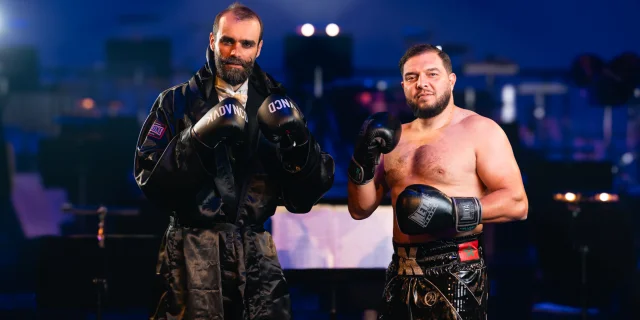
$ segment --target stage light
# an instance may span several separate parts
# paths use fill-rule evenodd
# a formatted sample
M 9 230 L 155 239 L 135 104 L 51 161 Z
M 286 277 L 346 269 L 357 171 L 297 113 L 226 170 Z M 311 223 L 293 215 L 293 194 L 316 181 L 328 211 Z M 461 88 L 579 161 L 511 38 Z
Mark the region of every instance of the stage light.
M 84 109 L 89 110 L 94 108 L 95 106 L 95 102 L 93 99 L 89 98 L 85 98 L 80 101 L 80 106 Z
M 516 98 L 516 87 L 510 84 L 508 84 L 502 87 L 502 98 L 501 119 L 502 123 L 508 124 L 514 122 L 516 118 L 516 106 L 515 102 Z
M 575 204 L 580 203 L 591 202 L 589 203 L 598 202 L 606 202 L 610 203 L 619 201 L 619 196 L 616 194 L 614 194 L 603 192 L 587 195 L 583 195 L 579 193 L 569 192 L 563 193 L 565 194 L 559 193 L 555 194 L 553 199 L 560 202 L 573 203 Z
M 364 91 L 365 92 L 361 92 L 358 96 L 358 99 L 359 103 L 365 106 L 370 104 L 373 100 L 373 97 L 370 92 Z
M 576 194 L 570 192 L 566 192 L 568 193 L 565 193 L 564 197 L 566 201 L 571 202 L 575 201 L 577 197 Z
M 381 80 L 377 82 L 376 86 L 377 90 L 381 91 L 385 91 L 388 87 L 387 81 Z
M 306 37 L 309 37 L 313 35 L 315 31 L 315 29 L 313 25 L 309 23 L 303 24 L 300 30 L 301 34 Z
M 623 165 L 627 165 L 631 164 L 634 160 L 634 156 L 633 153 L 629 152 L 626 153 L 621 156 L 621 161 Z
M 331 23 L 326 26 L 325 31 L 328 36 L 333 37 L 338 35 L 340 30 L 337 24 L 333 23 Z
M 602 202 L 616 202 L 619 200 L 619 196 L 617 194 L 601 193 L 599 194 L 597 194 L 594 198 L 594 200 Z
M 554 200 L 561 202 L 575 202 L 580 200 L 581 196 L 582 195 L 571 192 L 567 192 L 565 193 L 558 193 L 553 196 Z
M 534 95 L 534 106 L 535 106 L 533 114 L 535 118 L 540 120 L 544 118 L 546 113 L 546 105 L 545 100 L 546 96 L 551 95 L 562 95 L 567 94 L 568 88 L 565 84 L 553 82 L 541 82 L 537 83 L 523 83 L 518 86 L 518 90 L 519 94 L 524 95 Z

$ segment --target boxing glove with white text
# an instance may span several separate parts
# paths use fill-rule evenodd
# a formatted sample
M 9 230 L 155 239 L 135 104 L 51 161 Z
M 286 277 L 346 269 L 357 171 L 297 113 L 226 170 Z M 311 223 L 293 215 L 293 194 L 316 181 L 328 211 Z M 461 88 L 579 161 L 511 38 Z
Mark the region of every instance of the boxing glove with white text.
M 192 135 L 205 146 L 211 149 L 215 148 L 221 141 L 229 144 L 240 143 L 244 137 L 244 131 L 248 118 L 244 108 L 240 102 L 233 98 L 226 98 L 210 109 L 192 128 Z
M 459 232 L 470 231 L 476 228 L 477 225 L 481 223 L 482 215 L 482 207 L 479 199 L 474 197 L 450 197 L 434 187 L 418 184 L 407 186 L 404 191 L 400 193 L 396 201 L 396 215 L 399 228 L 404 233 L 409 235 L 432 234 L 452 230 Z

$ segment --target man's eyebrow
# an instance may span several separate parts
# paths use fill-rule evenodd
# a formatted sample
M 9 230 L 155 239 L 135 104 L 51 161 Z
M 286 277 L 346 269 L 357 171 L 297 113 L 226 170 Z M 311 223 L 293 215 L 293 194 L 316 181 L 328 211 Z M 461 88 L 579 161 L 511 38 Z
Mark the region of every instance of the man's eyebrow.
M 228 36 L 221 36 L 221 41 L 229 41 L 234 42 L 237 40 L 233 38 Z M 241 43 L 246 44 L 254 45 L 257 43 L 253 40 L 240 40 Z
M 415 72 L 411 71 L 413 72 L 408 72 L 404 74 L 405 78 L 407 76 L 412 76 L 418 75 L 418 72 Z M 440 72 L 440 71 L 437 67 L 434 67 L 426 69 L 427 72 L 437 71 Z

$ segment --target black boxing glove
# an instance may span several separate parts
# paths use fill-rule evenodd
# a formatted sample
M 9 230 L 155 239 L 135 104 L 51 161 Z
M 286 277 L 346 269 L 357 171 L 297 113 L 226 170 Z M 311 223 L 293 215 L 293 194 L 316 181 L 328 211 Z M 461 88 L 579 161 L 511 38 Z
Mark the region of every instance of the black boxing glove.
M 348 176 L 353 183 L 360 185 L 364 185 L 374 178 L 376 166 L 379 164 L 380 155 L 391 152 L 399 143 L 402 128 L 401 123 L 397 118 L 387 112 L 380 112 L 370 116 L 363 124 L 356 141 L 351 161 L 348 170 Z
M 275 94 L 272 94 L 266 98 L 258 110 L 257 115 L 257 119 L 261 130 L 266 139 L 278 145 L 278 154 L 285 170 L 294 173 L 300 171 L 302 167 L 306 164 L 311 151 L 309 147 L 310 134 L 303 115 L 294 101 L 287 97 Z
M 221 142 L 229 144 L 240 143 L 244 138 L 244 131 L 248 118 L 244 108 L 240 102 L 233 98 L 226 98 L 213 107 L 192 127 L 191 134 L 206 147 L 213 149 Z
M 479 199 L 474 197 L 449 197 L 436 188 L 430 186 L 415 184 L 407 187 L 398 197 L 396 201 L 396 215 L 399 227 L 402 232 L 409 235 L 432 234 L 450 230 L 455 230 L 459 232 L 469 231 L 475 229 L 477 225 L 481 223 L 482 215 L 482 207 Z

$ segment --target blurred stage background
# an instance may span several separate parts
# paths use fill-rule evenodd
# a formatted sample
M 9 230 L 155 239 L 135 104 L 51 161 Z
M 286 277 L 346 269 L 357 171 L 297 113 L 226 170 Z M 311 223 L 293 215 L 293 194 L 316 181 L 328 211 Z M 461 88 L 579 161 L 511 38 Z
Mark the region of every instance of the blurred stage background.
M 408 46 L 421 41 L 439 45 L 451 56 L 458 81 L 454 91 L 455 103 L 500 122 L 509 136 L 522 171 L 530 201 L 529 219 L 523 222 L 486 226 L 487 256 L 491 280 L 490 319 L 637 319 L 635 308 L 640 301 L 638 223 L 640 152 L 640 95 L 637 24 L 640 2 L 627 0 L 595 1 L 547 0 L 525 3 L 511 0 L 473 1 L 256 0 L 243 2 L 261 15 L 264 23 L 264 47 L 257 63 L 286 85 L 307 116 L 312 131 L 337 161 L 335 186 L 308 216 L 294 216 L 281 209 L 269 223 L 292 290 L 293 308 L 297 319 L 370 319 L 383 290 L 384 270 L 391 257 L 391 209 L 386 202 L 369 220 L 353 222 L 346 208 L 346 170 L 357 130 L 368 114 L 387 110 L 411 121 L 400 85 L 398 61 Z M 0 319 L 95 319 L 100 299 L 103 319 L 144 319 L 155 301 L 152 294 L 157 248 L 168 219 L 165 213 L 145 202 L 132 177 L 133 154 L 139 128 L 156 96 L 163 90 L 186 80 L 203 64 L 208 37 L 216 13 L 231 3 L 223 1 L 144 1 L 0 0 L 0 296 Z M 93 283 L 98 275 L 106 275 L 107 295 L 98 296 L 100 286 Z M 95 235 L 100 221 L 104 221 L 105 247 L 101 249 Z

